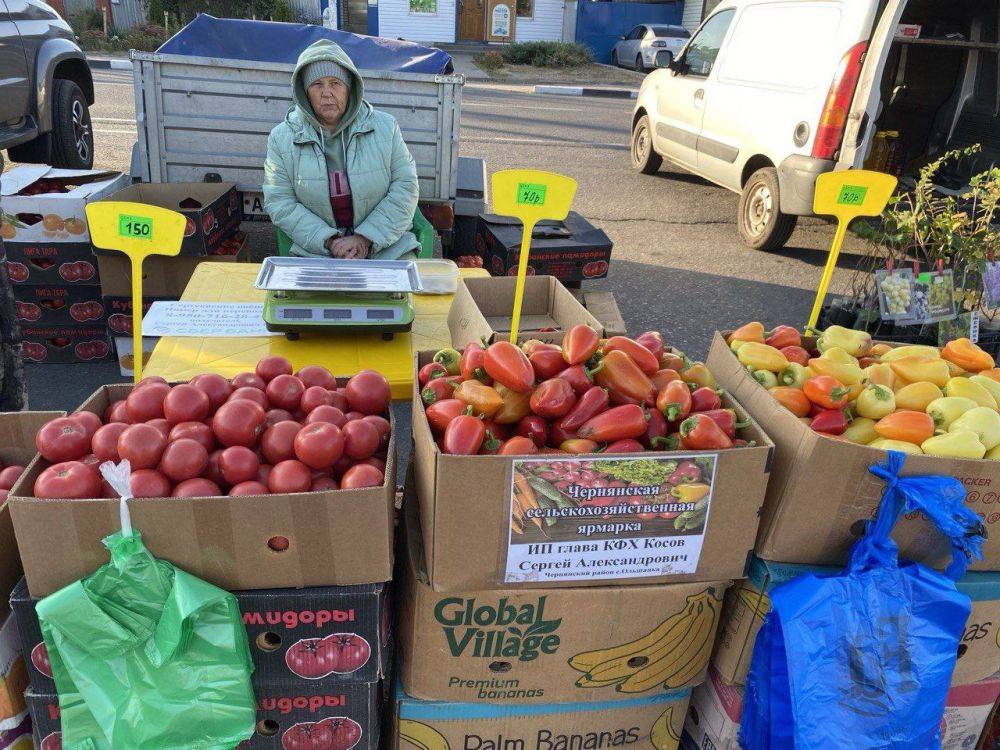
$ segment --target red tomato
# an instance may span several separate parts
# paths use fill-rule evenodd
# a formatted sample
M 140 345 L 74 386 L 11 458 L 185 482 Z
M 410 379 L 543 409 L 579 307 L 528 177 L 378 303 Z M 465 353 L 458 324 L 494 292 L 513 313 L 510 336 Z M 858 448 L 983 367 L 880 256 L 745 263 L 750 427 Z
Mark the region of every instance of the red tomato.
M 295 455 L 294 444 L 295 437 L 302 428 L 296 421 L 283 421 L 266 430 L 261 439 L 261 451 L 265 460 L 273 465 L 285 460 L 293 459 Z
M 286 664 L 290 671 L 300 677 L 311 679 L 317 679 L 330 674 L 336 670 L 338 654 L 335 643 L 323 638 L 301 639 L 292 645 L 285 653 Z
M 121 461 L 118 450 L 118 443 L 119 437 L 130 425 L 119 422 L 113 422 L 103 426 L 96 431 L 91 441 L 91 451 L 102 461 L 112 461 L 116 462 Z
M 229 397 L 228 402 L 239 400 L 247 400 L 256 403 L 263 409 L 268 409 L 269 405 L 267 397 L 263 391 L 249 386 L 243 386 L 234 390 Z
M 168 435 L 168 442 L 171 442 L 182 439 L 191 439 L 201 444 L 208 453 L 215 448 L 215 438 L 213 433 L 211 427 L 200 421 L 186 421 L 177 424 L 172 427 Z
M 332 477 L 319 477 L 314 479 L 310 488 L 310 492 L 328 491 L 340 489 L 336 480 Z
M 345 450 L 345 439 L 340 430 L 337 426 L 324 422 L 317 422 L 302 427 L 295 437 L 293 445 L 296 457 L 303 463 L 311 468 L 320 469 L 332 466 L 341 456 Z
M 256 453 L 248 448 L 241 446 L 234 446 L 224 449 L 218 458 L 219 468 L 226 482 L 233 486 L 252 480 L 256 477 L 260 462 Z
M 156 498 L 169 497 L 172 490 L 171 482 L 161 472 L 150 469 L 141 469 L 132 473 L 130 477 L 130 485 L 133 497 L 142 498 Z
M 348 422 L 362 419 L 365 415 L 361 412 L 357 411 L 350 411 L 345 413 L 345 418 Z
M 296 460 L 287 460 L 279 463 L 274 466 L 268 478 L 268 486 L 271 493 L 280 494 L 303 492 L 309 491 L 312 481 L 311 472 L 306 465 Z
M 208 452 L 202 444 L 192 439 L 183 438 L 167 444 L 162 453 L 159 466 L 159 470 L 167 477 L 174 482 L 180 482 L 200 476 L 206 468 L 208 459 Z
M 344 414 L 338 407 L 330 405 L 321 405 L 310 411 L 305 420 L 306 425 L 318 422 L 326 422 L 341 427 L 348 422 Z
M 377 487 L 382 485 L 384 481 L 384 477 L 383 473 L 373 466 L 363 463 L 359 463 L 347 470 L 343 475 L 340 483 L 341 489 L 353 489 L 369 487 Z
M 267 487 L 269 477 L 273 467 L 272 465 L 263 463 L 259 466 L 255 481 Z
M 343 428 L 344 453 L 352 459 L 358 462 L 371 456 L 378 450 L 381 439 L 378 428 L 363 419 L 348 422 Z
M 346 396 L 342 389 L 329 389 L 329 393 L 331 394 L 332 401 L 331 405 L 339 409 L 345 413 L 349 410 L 349 408 Z
M 54 463 L 78 460 L 90 452 L 90 442 L 91 438 L 83 424 L 78 420 L 64 417 L 55 419 L 48 422 L 36 433 L 35 440 L 36 449 L 47 460 Z
M 328 390 L 320 386 L 311 386 L 306 388 L 301 398 L 300 405 L 301 410 L 306 414 L 308 414 L 317 407 L 323 405 L 332 405 L 333 403 L 335 394 Z
M 254 402 L 243 399 L 238 399 L 222 405 L 213 417 L 212 424 L 217 440 L 224 446 L 241 445 L 247 447 L 255 447 L 262 433 L 266 419 L 266 413 L 262 407 Z
M 376 457 L 371 457 L 366 459 L 358 463 L 368 464 L 366 465 L 372 466 L 377 469 L 384 474 L 386 465 L 385 459 Z
M 306 387 L 318 386 L 327 389 L 333 389 L 337 387 L 336 378 L 324 367 L 315 365 L 312 365 L 301 368 L 296 374 Z
M 88 435 L 88 439 L 92 439 L 93 435 L 102 425 L 102 419 L 96 414 L 89 411 L 81 411 L 69 415 L 69 419 L 74 419 L 82 424 Z
M 286 409 L 293 412 L 299 409 L 301 400 L 305 390 L 302 381 L 290 374 L 279 374 L 268 382 L 266 390 L 267 399 L 273 407 Z
M 266 418 L 266 427 L 269 428 L 282 421 L 294 421 L 291 413 L 283 409 L 271 409 L 267 411 Z
M 166 396 L 171 390 L 168 384 L 156 382 L 152 382 L 132 391 L 126 399 L 127 412 L 132 422 L 136 423 L 164 417 L 163 402 Z
M 384 417 L 376 415 L 368 415 L 363 418 L 363 421 L 370 423 L 375 426 L 379 433 L 380 439 L 379 448 L 384 448 L 388 446 L 391 430 L 391 426 L 389 421 Z
M 194 478 L 185 481 L 177 485 L 173 490 L 172 497 L 217 497 L 222 495 L 221 490 L 217 484 L 205 478 Z
M 153 426 L 146 424 L 136 424 L 130 426 L 120 434 L 117 445 L 119 455 L 122 460 L 129 460 L 132 470 L 156 467 L 166 445 L 166 437 Z
M 232 487 L 229 492 L 229 496 L 256 496 L 269 494 L 268 489 L 265 485 L 257 481 L 244 481 Z
M 169 437 L 171 426 L 169 422 L 163 418 L 159 418 L 148 421 L 147 424 L 156 428 L 165 438 Z
M 164 416 L 172 425 L 190 421 L 199 421 L 207 418 L 211 410 L 211 400 L 206 392 L 191 384 L 181 384 L 172 388 L 163 401 L 163 410 Z
M 333 731 L 331 727 L 311 722 L 303 722 L 294 725 L 283 733 L 281 740 L 283 750 L 333 750 Z
M 136 384 L 135 388 L 140 388 L 152 384 L 157 383 L 165 385 L 169 385 L 168 381 L 161 376 L 145 376 Z
M 227 485 L 219 467 L 219 460 L 223 449 L 218 449 L 209 454 L 207 463 L 203 474 L 204 478 L 208 479 L 224 489 Z
M 391 399 L 391 390 L 388 382 L 384 376 L 373 370 L 363 370 L 349 379 L 346 385 L 346 395 L 350 408 L 365 414 L 383 414 L 386 410 Z
M 268 383 L 280 375 L 286 374 L 291 375 L 293 371 L 292 365 L 286 358 L 278 356 L 270 356 L 264 358 L 259 361 L 256 367 L 256 374 L 266 382 Z
M 101 477 L 99 467 L 99 465 L 104 462 L 93 453 L 91 453 L 80 459 L 80 462 L 85 464 Z
M 263 391 L 266 387 L 265 381 L 259 376 L 254 373 L 247 372 L 236 375 L 232 380 L 232 389 L 244 387 L 253 387 Z
M 124 400 L 120 400 L 109 406 L 104 422 L 109 423 L 116 422 L 120 423 L 131 424 L 132 420 L 128 413 L 127 405 Z
M 36 498 L 49 499 L 83 499 L 99 497 L 101 492 L 101 483 L 94 471 L 79 461 L 70 461 L 57 463 L 45 469 L 37 478 L 34 484 L 33 493 Z
M 206 373 L 197 376 L 190 381 L 191 385 L 201 390 L 208 396 L 210 405 L 210 412 L 213 412 L 227 400 L 232 391 L 232 387 L 228 381 L 221 375 L 214 373 Z
M 349 750 L 360 741 L 362 734 L 362 728 L 358 723 L 347 717 L 335 717 L 321 720 L 316 726 L 326 726 L 330 728 L 333 734 L 333 738 L 328 750 Z
M 361 636 L 353 633 L 339 633 L 328 636 L 325 640 L 333 641 L 338 653 L 337 667 L 335 671 L 341 674 L 355 672 L 367 663 L 371 654 L 371 647 L 367 640 Z
M 25 467 L 18 465 L 9 465 L 0 472 L 0 489 L 5 490 L 10 490 L 24 471 Z

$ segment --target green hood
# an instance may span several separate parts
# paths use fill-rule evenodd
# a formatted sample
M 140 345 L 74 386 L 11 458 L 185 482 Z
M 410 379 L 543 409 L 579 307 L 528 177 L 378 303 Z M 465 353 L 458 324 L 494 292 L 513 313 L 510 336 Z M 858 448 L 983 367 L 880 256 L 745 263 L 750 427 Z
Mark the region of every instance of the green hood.
M 301 78 L 302 71 L 306 65 L 319 61 L 333 61 L 350 71 L 352 75 L 352 84 L 347 109 L 334 134 L 344 131 L 357 117 L 362 107 L 370 107 L 363 101 L 364 93 L 363 79 L 352 61 L 339 45 L 329 40 L 319 40 L 307 47 L 299 56 L 292 76 L 293 98 L 295 104 L 285 119 L 290 121 L 294 113 L 320 133 L 322 128 L 314 113 Z

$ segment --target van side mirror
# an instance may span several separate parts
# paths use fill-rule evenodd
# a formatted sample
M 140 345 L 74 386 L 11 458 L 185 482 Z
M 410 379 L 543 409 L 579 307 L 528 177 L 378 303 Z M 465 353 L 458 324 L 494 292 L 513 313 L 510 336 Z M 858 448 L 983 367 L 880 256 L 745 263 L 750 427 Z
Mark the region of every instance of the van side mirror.
M 666 50 L 661 50 L 656 53 L 654 62 L 657 68 L 665 68 L 672 69 L 675 62 L 674 58 L 671 52 Z

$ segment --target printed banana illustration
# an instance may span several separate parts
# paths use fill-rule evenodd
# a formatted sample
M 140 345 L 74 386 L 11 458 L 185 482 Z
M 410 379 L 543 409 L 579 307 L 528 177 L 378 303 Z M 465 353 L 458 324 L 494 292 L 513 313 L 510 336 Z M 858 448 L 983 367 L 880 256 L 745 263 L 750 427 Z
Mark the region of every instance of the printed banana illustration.
M 430 725 L 407 719 L 401 719 L 397 721 L 399 737 L 424 750 L 450 750 L 448 740 Z
M 651 730 L 650 737 L 651 742 L 656 750 L 675 750 L 680 739 L 679 735 L 672 725 L 674 706 L 670 706 L 664 710 L 654 723 Z
M 620 646 L 579 654 L 569 660 L 571 667 L 585 674 L 576 681 L 577 687 L 592 688 L 615 685 L 617 691 L 632 693 L 650 690 L 660 685 L 671 690 L 684 686 L 699 673 L 704 666 L 711 651 L 721 603 L 713 587 L 687 598 L 685 608 L 674 614 L 642 638 Z
M 743 581 L 736 590 L 739 597 L 749 609 L 760 617 L 764 617 L 771 609 L 771 604 L 769 596 L 765 593 L 758 590 L 748 581 Z

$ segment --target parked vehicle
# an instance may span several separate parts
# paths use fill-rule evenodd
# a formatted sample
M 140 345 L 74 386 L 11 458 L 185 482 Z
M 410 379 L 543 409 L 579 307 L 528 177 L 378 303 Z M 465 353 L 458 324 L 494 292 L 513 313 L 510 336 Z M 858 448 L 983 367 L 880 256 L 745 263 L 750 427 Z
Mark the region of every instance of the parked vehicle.
M 612 50 L 611 59 L 613 65 L 632 68 L 641 71 L 651 69 L 655 66 L 664 66 L 678 55 L 690 37 L 689 33 L 683 26 L 654 24 L 643 24 L 635 27 L 628 34 L 621 37 Z M 666 53 L 666 56 L 661 55 L 659 64 L 657 60 L 657 53 Z
M 934 0 L 722 0 L 667 69 L 653 72 L 642 83 L 633 116 L 631 158 L 635 168 L 650 175 L 665 159 L 740 194 L 737 222 L 744 243 L 756 249 L 773 250 L 786 244 L 799 216 L 811 215 L 816 177 L 824 172 L 862 167 L 872 158 L 880 169 L 905 176 L 945 149 L 982 143 L 983 153 L 950 179 L 952 189 L 964 185 L 970 175 L 1000 162 L 1000 98 L 998 91 L 998 5 L 992 0 L 957 0 L 944 5 Z M 873 143 L 885 145 L 888 133 L 892 133 L 893 159 L 875 158 Z
M 95 99 L 92 76 L 83 51 L 76 43 L 71 29 L 50 6 L 39 0 L 0 0 L 0 149 L 6 148 L 11 161 L 46 163 L 65 168 L 88 169 L 92 167 L 94 156 L 93 134 L 89 110 Z

